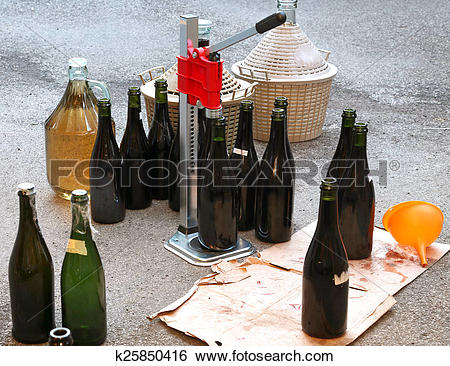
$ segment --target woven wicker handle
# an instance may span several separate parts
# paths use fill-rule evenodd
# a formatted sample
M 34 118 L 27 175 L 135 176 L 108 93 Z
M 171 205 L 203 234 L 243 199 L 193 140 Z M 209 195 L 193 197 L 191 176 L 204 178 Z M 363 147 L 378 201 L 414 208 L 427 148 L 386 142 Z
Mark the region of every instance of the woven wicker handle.
M 148 82 L 153 80 L 161 76 L 165 73 L 165 68 L 162 66 L 157 66 L 144 71 L 138 74 L 144 86 L 145 85 L 147 81 Z M 144 77 L 147 73 L 149 77 L 147 80 L 145 77 Z
M 327 50 L 321 49 L 317 49 L 317 50 L 325 55 L 323 57 L 325 61 L 328 61 L 328 59 L 331 53 L 332 52 Z

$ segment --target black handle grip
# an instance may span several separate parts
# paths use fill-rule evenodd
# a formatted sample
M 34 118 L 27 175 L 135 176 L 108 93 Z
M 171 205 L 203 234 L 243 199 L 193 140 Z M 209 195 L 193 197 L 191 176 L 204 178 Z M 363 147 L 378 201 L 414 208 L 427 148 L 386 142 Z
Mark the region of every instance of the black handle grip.
M 282 24 L 286 21 L 286 14 L 283 12 L 277 12 L 265 18 L 257 23 L 256 23 L 255 27 L 258 33 L 263 33 L 276 27 Z

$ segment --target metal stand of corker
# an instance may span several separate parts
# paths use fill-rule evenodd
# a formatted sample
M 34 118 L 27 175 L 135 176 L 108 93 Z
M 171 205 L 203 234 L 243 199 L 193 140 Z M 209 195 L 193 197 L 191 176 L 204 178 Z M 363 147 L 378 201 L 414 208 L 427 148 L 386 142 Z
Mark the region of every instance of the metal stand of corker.
M 202 266 L 210 266 L 220 261 L 241 258 L 253 254 L 255 250 L 252 243 L 239 237 L 234 248 L 227 251 L 215 251 L 206 249 L 199 243 L 198 234 L 197 211 L 197 175 L 196 171 L 198 126 L 197 121 L 197 103 L 201 103 L 205 108 L 206 116 L 212 116 L 218 113 L 221 108 L 220 103 L 220 92 L 222 84 L 222 62 L 218 52 L 232 45 L 259 33 L 263 33 L 285 22 L 287 16 L 282 12 L 273 14 L 259 22 L 254 26 L 215 45 L 207 47 L 198 48 L 198 16 L 186 15 L 180 17 L 180 57 L 178 57 L 178 81 L 179 101 L 180 157 L 181 163 L 179 167 L 180 178 L 180 224 L 177 231 L 165 244 L 165 248 L 193 265 Z

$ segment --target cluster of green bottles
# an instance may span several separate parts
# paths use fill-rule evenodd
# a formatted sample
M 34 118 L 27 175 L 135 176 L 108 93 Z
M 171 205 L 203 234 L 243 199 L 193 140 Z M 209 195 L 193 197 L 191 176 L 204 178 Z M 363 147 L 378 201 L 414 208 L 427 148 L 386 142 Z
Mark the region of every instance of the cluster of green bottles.
M 319 338 L 333 338 L 341 336 L 346 331 L 349 287 L 348 259 L 363 259 L 371 256 L 374 222 L 375 196 L 373 182 L 369 175 L 366 147 L 368 129 L 366 123 L 356 122 L 356 111 L 352 109 L 344 109 L 342 116 L 341 133 L 337 148 L 327 172 L 327 178 L 322 180 L 318 220 L 316 230 L 304 260 L 302 294 L 302 328 L 308 335 Z
M 258 160 L 254 144 L 252 131 L 254 106 L 251 100 L 243 100 L 240 105 L 238 132 L 232 154 L 228 157 L 225 139 L 225 119 L 222 115 L 221 110 L 207 111 L 205 117 L 206 130 L 204 139 L 199 148 L 198 161 L 199 170 L 198 199 L 198 228 L 200 244 L 209 250 L 224 251 L 233 249 L 237 242 L 237 232 L 255 229 L 256 237 L 264 242 L 277 243 L 290 240 L 292 229 L 292 217 L 294 197 L 295 167 L 287 133 L 287 98 L 278 96 L 275 100 L 275 108 L 272 113 L 272 122 L 270 138 L 261 161 Z M 239 175 L 234 176 L 237 170 Z
M 54 287 L 54 271 L 52 259 L 38 225 L 35 201 L 35 189 L 33 184 L 25 183 L 19 185 L 20 217 L 18 232 L 9 263 L 9 282 L 13 328 L 12 335 L 18 341 L 24 343 L 42 343 L 48 340 L 53 345 L 94 345 L 102 344 L 106 337 L 106 309 L 105 280 L 103 268 L 98 251 L 92 236 L 89 218 L 89 198 L 86 190 L 76 190 L 71 193 L 72 219 L 72 227 L 61 271 L 61 294 L 62 324 L 64 328 L 53 329 L 55 324 Z

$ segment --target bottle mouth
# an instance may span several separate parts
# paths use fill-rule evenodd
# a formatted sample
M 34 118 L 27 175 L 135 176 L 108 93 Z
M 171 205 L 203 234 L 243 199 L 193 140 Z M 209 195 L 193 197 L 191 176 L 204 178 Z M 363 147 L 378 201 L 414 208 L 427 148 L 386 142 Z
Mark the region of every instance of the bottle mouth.
M 209 39 L 210 30 L 211 32 L 212 23 L 210 20 L 204 19 L 198 19 L 198 35 L 201 36 L 208 36 Z
M 31 183 L 26 182 L 18 185 L 18 194 L 21 195 L 31 195 L 35 194 L 35 185 Z
M 69 59 L 69 67 L 78 68 L 86 67 L 87 65 L 87 60 L 84 58 L 80 57 L 77 57 Z
M 50 332 L 50 336 L 55 339 L 62 339 L 67 337 L 71 335 L 71 331 L 67 328 L 61 327 L 60 328 L 56 328 L 51 330 Z
M 331 191 L 337 189 L 337 179 L 333 177 L 326 177 L 321 180 L 321 184 L 320 186 L 321 190 Z
M 274 108 L 272 111 L 272 118 L 275 120 L 279 120 L 284 122 L 285 114 L 285 113 L 284 109 L 280 108 Z
M 275 98 L 274 106 L 277 108 L 286 108 L 288 105 L 288 101 L 287 97 L 283 96 L 279 96 Z
M 357 114 L 356 116 L 356 111 L 355 109 L 347 108 L 343 110 L 342 117 L 356 118 Z
M 158 87 L 167 87 L 168 85 L 167 80 L 163 78 L 160 78 L 155 81 L 155 86 Z
M 128 91 L 128 95 L 141 95 L 140 88 L 136 86 L 132 86 L 130 87 L 129 87 Z
M 353 130 L 357 133 L 367 133 L 368 131 L 368 124 L 365 122 L 356 122 L 354 125 Z
M 106 98 L 102 98 L 98 100 L 98 107 L 109 107 L 111 106 L 110 99 Z
M 72 203 L 83 202 L 88 201 L 89 199 L 87 191 L 83 189 L 75 189 L 77 190 L 73 190 L 71 194 L 71 201 Z
M 249 100 L 244 100 L 242 101 L 241 101 L 240 105 L 243 110 L 253 110 L 254 108 L 254 106 L 253 101 Z

